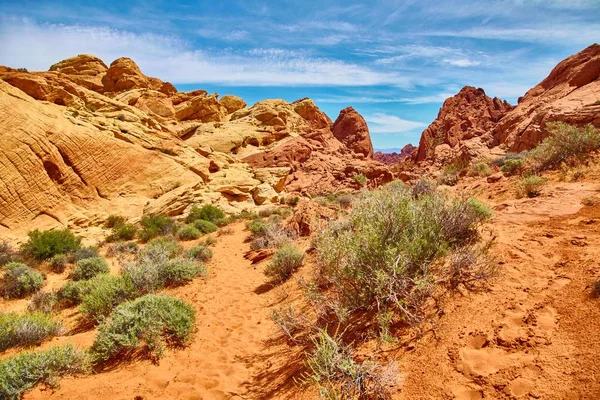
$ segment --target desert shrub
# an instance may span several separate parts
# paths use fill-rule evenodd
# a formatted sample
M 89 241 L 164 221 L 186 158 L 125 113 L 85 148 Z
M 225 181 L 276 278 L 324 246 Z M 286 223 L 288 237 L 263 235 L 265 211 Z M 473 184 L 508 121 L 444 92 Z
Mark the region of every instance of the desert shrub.
M 174 227 L 174 222 L 170 217 L 163 215 L 144 215 L 140 222 L 142 229 L 138 233 L 138 237 L 144 242 L 146 242 L 153 238 L 171 233 Z
M 191 224 L 186 224 L 188 225 L 183 225 L 177 229 L 176 236 L 181 240 L 194 240 L 199 238 L 202 234 L 202 232 Z
M 342 206 L 342 207 L 347 208 L 351 206 L 354 200 L 353 196 L 349 195 L 345 194 L 347 195 L 342 195 L 337 198 L 338 203 Z
M 15 261 L 16 256 L 16 252 L 15 251 L 9 243 L 5 241 L 0 241 L 0 267 L 11 261 Z
M 205 262 L 210 260 L 213 256 L 213 251 L 208 247 L 204 245 L 199 245 L 192 248 L 187 251 L 187 256 L 190 258 L 200 261 Z
M 95 257 L 93 258 L 89 258 L 78 261 L 75 266 L 70 275 L 71 279 L 76 281 L 81 280 L 88 280 L 100 274 L 109 273 L 109 267 L 107 263 L 103 258 L 99 257 Z
M 0 398 L 10 400 L 18 400 L 24 392 L 41 382 L 51 386 L 56 386 L 58 377 L 88 372 L 90 368 L 89 361 L 86 352 L 77 350 L 71 345 L 61 347 L 53 347 L 45 351 L 22 352 L 15 356 L 0 361 Z
M 273 309 L 270 316 L 272 320 L 276 323 L 282 332 L 291 339 L 295 341 L 295 334 L 301 331 L 307 321 L 303 317 L 299 316 L 292 306 L 284 306 L 279 308 Z
M 55 308 L 56 304 L 58 300 L 56 292 L 41 292 L 41 291 L 34 294 L 31 301 L 28 305 L 28 310 L 33 312 L 37 311 L 45 313 L 51 313 Z
M 99 255 L 98 248 L 94 246 L 86 246 L 88 247 L 83 247 L 72 252 L 70 257 L 73 262 L 76 262 L 81 260 L 86 259 L 97 257 L 99 257 Z
M 194 221 L 193 226 L 201 232 L 201 233 L 206 234 L 216 232 L 218 229 L 217 225 L 209 221 L 201 220 L 198 220 Z
M 67 255 L 63 254 L 55 254 L 50 260 L 50 262 L 51 270 L 56 273 L 63 273 L 68 263 L 68 259 Z
M 31 268 L 24 264 L 15 262 L 12 262 L 4 265 L 5 273 L 0 283 L 0 288 L 5 298 L 23 298 L 40 290 L 44 283 L 44 276 L 39 272 Z
M 95 361 L 100 362 L 109 360 L 118 356 L 125 355 L 144 344 L 151 356 L 158 359 L 162 356 L 165 342 L 171 345 L 184 345 L 191 339 L 195 320 L 195 312 L 193 308 L 180 300 L 169 297 L 149 294 L 127 303 L 122 304 L 113 311 L 109 318 L 102 323 L 90 351 Z
M 475 243 L 479 237 L 477 228 L 490 216 L 490 211 L 478 201 L 467 199 L 453 200 L 439 192 L 414 198 L 410 189 L 399 187 L 385 188 L 365 194 L 350 213 L 349 228 L 343 230 L 327 228 L 315 242 L 320 263 L 319 279 L 330 284 L 330 296 L 339 303 L 340 308 L 350 311 L 376 309 L 381 312 L 392 310 L 398 313 L 406 322 L 419 322 L 423 314 L 425 301 L 430 297 L 438 280 L 446 274 L 443 261 L 448 254 Z
M 367 183 L 367 179 L 365 175 L 361 174 L 355 174 L 353 177 L 353 179 L 358 185 L 362 187 L 366 185 Z
M 58 335 L 61 329 L 61 324 L 53 319 L 51 315 L 40 312 L 34 312 L 21 315 L 13 313 L 4 314 L 0 314 L 0 352 L 4 351 L 9 348 L 17 346 L 29 346 L 38 345 L 45 339 Z
M 190 211 L 186 218 L 186 222 L 190 223 L 199 220 L 205 220 L 214 223 L 226 217 L 225 216 L 224 212 L 218 207 L 210 204 L 206 204 L 201 207 L 193 206 Z
M 167 263 L 164 266 L 159 272 L 159 279 L 165 287 L 173 287 L 182 285 L 190 281 L 199 276 L 202 276 L 206 274 L 206 269 L 202 264 L 192 260 L 181 258 L 171 260 Z
M 459 171 L 453 168 L 446 168 L 441 175 L 437 178 L 437 183 L 441 185 L 454 186 L 458 183 L 459 173 Z
M 254 220 L 248 222 L 246 225 L 252 236 L 251 247 L 252 250 L 256 250 L 273 247 L 280 247 L 285 244 L 290 242 L 295 235 L 295 232 L 288 228 L 283 227 L 277 220 L 263 221 L 265 220 Z
M 108 275 L 100 275 L 94 278 L 93 278 L 88 281 L 69 281 L 62 287 L 58 290 L 57 295 L 57 301 L 65 303 L 70 306 L 79 304 L 81 300 L 85 294 L 89 293 L 90 289 L 90 283 L 95 282 L 101 279 L 108 277 Z
M 549 130 L 549 136 L 542 141 L 542 143 L 530 151 L 528 158 L 534 170 L 541 171 L 558 168 L 563 163 L 573 166 L 585 162 L 591 152 L 600 149 L 600 133 L 591 123 L 582 129 L 560 122 L 546 124 Z
M 275 281 L 280 282 L 286 281 L 295 271 L 301 267 L 304 259 L 304 253 L 298 250 L 290 244 L 285 244 L 280 247 L 274 255 L 271 261 L 264 270 L 265 275 L 274 279 Z
M 269 208 L 265 209 L 261 209 L 258 213 L 258 215 L 262 218 L 268 217 L 272 215 L 273 214 L 273 210 L 272 208 Z
M 139 246 L 134 242 L 119 242 L 110 246 L 107 251 L 107 255 L 110 257 L 113 257 L 119 254 L 137 254 L 139 250 Z
M 181 245 L 177 241 L 173 236 L 165 236 L 161 237 L 155 238 L 148 242 L 145 248 L 140 252 L 142 255 L 155 254 L 164 254 L 167 258 L 171 258 L 181 253 L 182 249 Z
M 290 196 L 286 198 L 285 199 L 285 204 L 290 205 L 288 206 L 294 207 L 298 204 L 299 200 L 299 197 L 297 196 Z
M 506 175 L 512 175 L 519 171 L 519 170 L 523 168 L 523 160 L 519 159 L 509 159 L 504 161 L 503 165 L 501 167 L 501 171 Z
M 423 178 L 421 178 L 414 183 L 411 187 L 411 193 L 414 198 L 418 198 L 422 196 L 427 196 L 433 194 L 436 190 L 437 186 L 436 182 Z
M 211 236 L 207 236 L 204 241 L 204 245 L 208 246 L 212 246 L 216 244 L 217 243 L 217 239 L 215 237 Z M 227 231 L 227 229 L 224 229 L 224 231 Z M 230 233 L 232 233 L 231 231 Z
M 134 239 L 138 230 L 136 226 L 132 224 L 128 223 L 122 223 L 124 224 L 115 225 L 112 229 L 111 234 L 106 237 L 106 242 L 126 241 Z
M 87 319 L 98 322 L 105 316 L 106 316 L 118 305 L 123 302 L 137 297 L 137 292 L 130 278 L 122 275 L 117 276 L 104 274 L 87 281 L 88 283 L 81 288 L 83 292 L 81 299 L 80 311 Z
M 547 179 L 543 177 L 535 175 L 524 177 L 517 181 L 517 187 L 516 191 L 517 193 L 517 197 L 522 197 L 526 196 L 530 198 L 536 197 L 540 195 L 542 188 L 546 185 Z
M 492 174 L 493 170 L 492 172 L 491 166 L 484 162 L 480 162 L 473 165 L 472 166 L 468 173 L 469 176 L 475 176 L 486 177 Z
M 72 232 L 67 229 L 61 230 L 53 230 L 39 231 L 37 229 L 28 233 L 28 241 L 22 247 L 22 251 L 28 255 L 39 260 L 49 259 L 57 254 L 66 254 L 72 251 L 79 249 L 81 245 L 81 238 L 75 236 Z
M 305 362 L 308 371 L 303 378 L 304 382 L 316 385 L 322 399 L 339 399 L 343 398 L 354 399 L 389 399 L 391 395 L 390 389 L 398 383 L 398 369 L 393 363 L 383 367 L 368 361 L 359 363 L 354 360 L 351 348 L 343 344 L 341 339 L 338 335 L 330 336 L 326 330 L 320 330 L 313 340 L 314 348 Z
M 109 215 L 105 221 L 105 227 L 110 229 L 121 225 L 124 225 L 127 221 L 125 217 L 118 215 Z

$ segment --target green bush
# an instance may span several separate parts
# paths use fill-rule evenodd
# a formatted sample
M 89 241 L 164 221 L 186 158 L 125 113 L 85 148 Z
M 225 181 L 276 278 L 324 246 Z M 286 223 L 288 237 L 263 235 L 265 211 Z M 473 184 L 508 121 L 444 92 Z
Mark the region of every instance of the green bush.
M 418 179 L 411 187 L 411 193 L 414 198 L 418 198 L 422 196 L 426 196 L 431 195 L 435 192 L 437 187 L 437 183 L 433 181 L 423 178 Z
M 5 273 L 0 283 L 0 288 L 5 298 L 23 298 L 40 290 L 44 283 L 44 276 L 39 272 L 21 263 L 12 262 L 5 265 Z
M 189 224 L 187 225 L 183 225 L 177 230 L 176 234 L 179 239 L 187 241 L 188 240 L 193 240 L 197 239 L 202 235 L 201 231 L 194 227 L 194 225 Z
M 52 386 L 56 386 L 58 377 L 89 372 L 90 368 L 87 352 L 76 350 L 71 344 L 63 347 L 53 347 L 45 351 L 22 352 L 17 355 L 0 361 L 0 398 L 8 400 L 19 400 L 23 393 L 40 382 Z
M 28 310 L 33 312 L 38 311 L 45 313 L 50 313 L 54 311 L 56 304 L 58 300 L 56 292 L 41 292 L 41 291 L 34 294 L 31 301 L 28 305 Z
M 489 164 L 483 162 L 479 162 L 479 163 L 474 164 L 471 168 L 468 173 L 469 176 L 475 176 L 486 177 L 492 174 L 492 172 L 493 172 Z
M 105 227 L 110 229 L 121 225 L 124 225 L 127 221 L 125 217 L 118 215 L 109 215 L 106 220 L 105 223 Z
M 199 276 L 202 276 L 206 274 L 206 270 L 202 264 L 192 260 L 180 258 L 168 262 L 159 272 L 159 278 L 165 287 L 171 287 L 180 286 L 190 281 Z
M 203 220 L 215 223 L 221 219 L 226 218 L 224 212 L 217 206 L 206 204 L 201 207 L 195 206 L 191 208 L 190 212 L 186 218 L 186 223 L 191 223 L 197 220 Z
M 512 175 L 516 173 L 523 168 L 523 160 L 519 159 L 506 159 L 501 167 L 501 171 L 506 175 Z
M 588 158 L 590 153 L 600 149 L 600 132 L 591 123 L 582 129 L 560 122 L 546 124 L 550 132 L 548 137 L 542 141 L 542 143 L 530 151 L 528 158 L 534 170 L 541 171 L 558 168 L 563 163 L 570 165 L 576 165 L 585 162 Z
M 53 256 L 50 260 L 50 262 L 51 270 L 56 273 L 63 273 L 68 263 L 68 257 L 64 254 L 58 254 Z
M 75 281 L 69 281 L 62 287 L 58 290 L 57 295 L 57 301 L 64 302 L 68 305 L 72 306 L 80 303 L 84 295 L 90 292 L 91 288 L 91 284 L 96 284 L 99 280 L 103 280 L 109 278 L 110 276 L 106 274 L 102 274 L 104 275 L 99 275 L 89 280 Z
M 137 292 L 130 278 L 122 275 L 117 276 L 102 274 L 88 281 L 88 284 L 82 287 L 83 294 L 81 298 L 80 310 L 87 319 L 98 322 L 105 316 L 106 316 L 118 305 L 123 302 L 137 297 Z
M 209 221 L 203 220 L 195 220 L 193 224 L 194 227 L 204 234 L 212 233 L 217 231 L 219 227 L 215 224 Z
M 356 174 L 353 176 L 353 180 L 361 187 L 366 186 L 367 182 L 367 179 L 365 175 L 361 174 Z
M 112 232 L 106 239 L 107 242 L 126 241 L 131 240 L 135 238 L 136 233 L 138 233 L 138 229 L 132 224 L 128 223 L 117 225 L 112 228 Z
M 88 280 L 100 274 L 104 274 L 110 272 L 109 267 L 106 261 L 103 258 L 97 257 L 80 260 L 76 263 L 75 267 L 72 271 L 70 276 L 72 280 L 78 281 L 79 280 Z
M 517 183 L 517 197 L 522 197 L 526 196 L 530 198 L 536 197 L 540 195 L 542 188 L 547 184 L 547 179 L 543 177 L 535 175 L 532 175 L 527 177 L 521 178 Z
M 256 250 L 273 247 L 279 247 L 291 241 L 295 234 L 292 230 L 281 225 L 277 219 L 270 219 L 268 222 L 263 220 L 254 220 L 246 223 L 246 227 L 250 231 L 252 236 L 251 249 Z M 271 216 L 274 217 L 281 218 L 278 216 Z
M 213 254 L 212 250 L 208 247 L 204 245 L 199 245 L 192 248 L 187 251 L 187 256 L 190 258 L 204 262 L 208 261 L 212 258 Z
M 5 314 L 0 314 L 0 353 L 12 347 L 19 346 L 29 346 L 38 345 L 43 341 L 48 338 L 58 335 L 61 329 L 61 324 L 57 322 L 48 314 L 40 312 L 34 312 L 21 315 L 13 313 Z
M 216 244 L 217 243 L 217 239 L 212 236 L 207 236 L 205 240 L 204 241 L 204 245 L 207 246 L 212 246 Z M 227 232 L 227 229 L 225 229 L 221 231 L 223 232 Z
M 66 254 L 72 251 L 79 249 L 81 245 L 81 238 L 75 236 L 72 232 L 67 229 L 61 230 L 53 230 L 39 231 L 37 229 L 28 233 L 28 241 L 22 247 L 22 251 L 28 255 L 39 260 L 49 259 L 57 254 Z
M 165 342 L 171 345 L 184 345 L 189 342 L 193 333 L 195 318 L 195 312 L 193 308 L 180 300 L 165 296 L 149 294 L 127 303 L 122 304 L 113 311 L 109 318 L 105 320 L 99 328 L 98 333 L 90 351 L 96 362 L 106 361 L 129 353 L 144 344 L 151 355 L 157 359 L 162 356 Z
M 163 237 L 160 237 L 153 239 L 147 243 L 146 247 L 141 251 L 141 255 L 153 253 L 157 253 L 164 254 L 168 258 L 174 257 L 182 252 L 182 247 L 173 236 L 167 236 Z
M 173 220 L 169 217 L 164 215 L 144 215 L 142 218 L 140 223 L 142 227 L 142 231 L 138 231 L 138 236 L 144 243 L 155 237 L 160 236 L 166 235 L 172 232 L 174 228 L 174 224 Z
M 273 256 L 271 261 L 264 270 L 265 275 L 274 279 L 275 281 L 280 282 L 286 281 L 295 271 L 301 267 L 304 259 L 304 254 L 291 245 L 285 243 Z
M 76 262 L 81 260 L 86 259 L 97 257 L 99 257 L 99 255 L 98 248 L 94 246 L 90 246 L 86 247 L 83 247 L 79 249 L 74 251 L 71 255 L 72 262 Z
M 387 186 L 364 195 L 351 211 L 347 229 L 327 228 L 316 241 L 317 254 L 320 262 L 319 278 L 321 282 L 329 282 L 331 289 L 329 293 L 339 304 L 339 310 L 369 310 L 376 307 L 380 312 L 396 311 L 408 322 L 418 322 L 424 305 L 439 278 L 446 275 L 443 261 L 447 255 L 463 247 L 472 245 L 479 237 L 477 229 L 490 215 L 489 210 L 480 203 L 473 200 L 453 200 L 438 192 L 420 196 L 416 200 L 409 188 Z

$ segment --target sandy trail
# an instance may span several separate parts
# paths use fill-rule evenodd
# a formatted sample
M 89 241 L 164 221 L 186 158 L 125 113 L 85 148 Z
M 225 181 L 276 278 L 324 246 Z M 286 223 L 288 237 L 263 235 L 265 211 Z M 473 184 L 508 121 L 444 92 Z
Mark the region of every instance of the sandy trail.
M 209 276 L 206 280 L 198 279 L 186 286 L 168 291 L 172 295 L 189 302 L 197 309 L 197 333 L 190 347 L 179 350 L 169 350 L 158 366 L 144 360 L 120 364 L 115 370 L 89 376 L 63 379 L 57 392 L 37 390 L 27 394 L 26 398 L 81 399 L 140 399 L 245 399 L 252 379 L 253 357 L 262 347 L 263 343 L 277 330 L 269 317 L 269 302 L 274 293 L 261 291 L 266 279 L 262 272 L 262 266 L 253 266 L 243 256 L 250 246 L 243 242 L 247 236 L 243 222 L 233 225 L 233 234 L 221 237 L 214 248 L 214 256 L 209 265 Z

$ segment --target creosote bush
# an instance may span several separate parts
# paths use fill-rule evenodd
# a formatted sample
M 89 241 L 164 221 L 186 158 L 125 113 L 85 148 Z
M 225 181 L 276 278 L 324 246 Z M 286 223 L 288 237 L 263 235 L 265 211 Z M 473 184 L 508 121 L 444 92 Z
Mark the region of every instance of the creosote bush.
M 315 242 L 320 266 L 319 281 L 328 283 L 328 295 L 338 308 L 353 311 L 376 309 L 378 313 L 393 311 L 405 321 L 411 323 L 419 322 L 426 311 L 424 305 L 447 275 L 446 257 L 460 251 L 466 246 L 474 246 L 479 238 L 478 227 L 492 214 L 482 203 L 471 199 L 452 199 L 439 192 L 414 197 L 411 190 L 401 185 L 389 185 L 378 190 L 364 194 L 360 200 L 353 208 L 348 220 L 349 228 L 343 230 L 327 228 Z
M 124 225 L 127 221 L 125 217 L 118 215 L 111 215 L 106 219 L 105 223 L 105 227 L 110 229 L 120 225 Z
M 191 223 L 197 220 L 202 220 L 211 222 L 216 223 L 220 220 L 224 219 L 225 215 L 223 211 L 217 206 L 206 204 L 200 207 L 194 205 L 190 211 L 186 218 L 186 223 Z
M 37 229 L 28 233 L 28 241 L 22 247 L 22 251 L 26 254 L 36 259 L 41 260 L 49 259 L 57 254 L 66 254 L 72 251 L 79 249 L 81 245 L 81 238 L 75 236 L 72 232 L 67 229 L 61 230 L 53 230 L 39 231 Z
M 72 271 L 70 276 L 72 280 L 78 281 L 79 280 L 87 280 L 92 278 L 100 274 L 109 273 L 109 267 L 106 261 L 102 258 L 98 257 L 93 258 L 89 258 L 83 259 L 77 262 L 74 269 Z
M 290 244 L 283 244 L 273 256 L 271 261 L 264 270 L 265 275 L 273 279 L 277 282 L 285 282 L 295 271 L 301 267 L 304 259 L 304 253 L 298 250 Z
M 0 352 L 4 351 L 9 348 L 17 346 L 29 346 L 38 345 L 45 339 L 58 335 L 61 329 L 61 324 L 53 319 L 51 315 L 41 312 L 34 312 L 21 315 L 13 313 L 4 314 L 0 314 Z
M 105 274 L 97 276 L 89 281 L 81 288 L 83 292 L 81 299 L 80 311 L 88 319 L 95 322 L 99 322 L 106 316 L 118 305 L 128 300 L 135 298 L 138 294 L 131 280 L 126 276 L 121 275 L 117 276 Z
M 110 246 L 107 251 L 107 255 L 110 257 L 113 257 L 117 255 L 126 254 L 137 254 L 139 250 L 138 244 L 134 242 L 119 242 Z
M 158 236 L 166 235 L 172 233 L 174 226 L 174 222 L 170 217 L 163 215 L 144 215 L 141 219 L 140 223 L 143 229 L 137 232 L 139 238 L 144 242 L 146 242 Z
M 151 357 L 158 359 L 162 356 L 165 344 L 177 346 L 182 346 L 189 342 L 192 336 L 195 320 L 195 312 L 193 308 L 180 300 L 166 296 L 149 294 L 118 306 L 104 322 L 100 325 L 98 333 L 90 351 L 95 362 L 103 362 L 119 356 L 124 356 L 144 344 Z
M 122 223 L 112 227 L 112 233 L 106 237 L 106 241 L 109 242 L 126 241 L 134 239 L 138 230 L 136 226 L 130 223 Z
M 199 245 L 192 248 L 187 251 L 187 255 L 189 258 L 204 262 L 205 262 L 209 261 L 212 257 L 213 255 L 213 251 L 208 247 L 204 245 Z
M 528 156 L 528 160 L 532 167 L 536 171 L 541 171 L 558 168 L 563 163 L 572 166 L 586 162 L 589 158 L 589 154 L 600 149 L 600 131 L 590 124 L 583 128 L 578 128 L 561 122 L 547 123 L 550 135 L 543 140 L 541 144 L 531 150 Z
M 181 240 L 187 241 L 188 240 L 194 240 L 199 238 L 202 234 L 202 232 L 190 224 L 186 224 L 188 225 L 183 225 L 177 229 L 176 236 Z
M 215 232 L 218 230 L 218 226 L 215 224 L 209 221 L 203 220 L 195 220 L 193 224 L 194 227 L 199 230 L 202 234 L 206 234 Z
M 41 382 L 51 386 L 57 386 L 57 378 L 64 376 L 90 372 L 89 360 L 86 352 L 77 350 L 71 345 L 62 347 L 53 347 L 47 350 L 41 351 L 22 352 L 17 355 L 0 361 L 0 398 L 10 400 L 18 400 L 24 392 Z
M 540 195 L 542 188 L 547 184 L 547 179 L 543 177 L 535 175 L 531 175 L 520 179 L 517 183 L 517 197 L 522 197 L 526 196 L 530 198 L 536 197 Z
M 44 276 L 39 272 L 31 268 L 24 264 L 15 262 L 11 262 L 4 266 L 5 273 L 0 282 L 0 290 L 5 298 L 23 298 L 40 290 L 44 283 Z

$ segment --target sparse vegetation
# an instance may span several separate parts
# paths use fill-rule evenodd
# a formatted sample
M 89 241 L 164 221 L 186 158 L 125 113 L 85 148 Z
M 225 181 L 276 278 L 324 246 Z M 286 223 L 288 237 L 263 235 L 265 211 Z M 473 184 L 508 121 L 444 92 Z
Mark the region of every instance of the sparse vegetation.
M 271 313 L 271 318 L 279 327 L 282 332 L 292 340 L 295 340 L 295 334 L 301 331 L 307 321 L 300 317 L 297 313 L 292 306 L 284 306 L 279 308 L 273 309 Z
M 172 233 L 174 226 L 174 222 L 170 217 L 163 215 L 144 215 L 141 220 L 140 225 L 141 223 L 142 229 L 138 232 L 138 236 L 144 243 L 158 236 L 168 235 L 166 234 Z
M 75 236 L 72 232 L 67 229 L 61 230 L 53 230 L 39 231 L 37 229 L 28 233 L 28 241 L 22 247 L 22 251 L 26 254 L 36 259 L 41 260 L 49 259 L 55 255 L 60 254 L 66 254 L 72 251 L 79 249 L 81 245 L 81 238 Z
M 144 344 L 152 357 L 158 359 L 162 356 L 165 344 L 180 346 L 184 345 L 191 339 L 195 320 L 195 312 L 193 308 L 180 300 L 165 296 L 150 294 L 121 305 L 115 309 L 107 320 L 99 327 L 99 331 L 90 351 L 95 361 L 100 362 L 107 361 L 119 355 L 124 355 Z
M 208 247 L 204 245 L 199 245 L 197 246 L 192 248 L 187 251 L 187 255 L 189 258 L 197 260 L 202 262 L 206 262 L 210 260 L 212 258 L 213 254 L 212 250 Z
M 215 232 L 218 230 L 218 226 L 215 224 L 209 221 L 203 220 L 195 220 L 193 224 L 194 227 L 199 230 L 202 234 L 206 234 Z
M 71 257 L 72 262 L 76 262 L 81 260 L 86 259 L 97 257 L 99 257 L 99 255 L 97 247 L 93 246 L 89 246 L 87 247 L 83 247 L 72 252 Z
M 486 177 L 492 174 L 493 173 L 492 169 L 488 163 L 483 162 L 479 162 L 473 165 L 472 165 L 468 173 L 468 176 L 473 176 Z
M 191 223 L 197 220 L 201 220 L 208 221 L 213 223 L 217 223 L 221 219 L 225 218 L 224 212 L 217 206 L 206 204 L 201 207 L 195 206 L 192 207 L 186 219 L 186 223 Z
M 591 124 L 582 129 L 560 122 L 546 124 L 551 134 L 546 139 L 529 153 L 528 160 L 532 167 L 536 171 L 541 171 L 558 168 L 563 163 L 572 166 L 586 162 L 590 153 L 600 149 L 600 132 Z
M 266 221 L 258 219 L 247 222 L 246 227 L 250 231 L 252 236 L 251 249 L 256 250 L 273 247 L 277 248 L 291 241 L 295 237 L 295 233 L 291 230 L 281 225 L 278 218 L 268 220 Z
M 450 165 L 445 167 L 444 171 L 442 173 L 438 178 L 437 183 L 441 185 L 454 186 L 458 183 L 458 181 L 460 170 L 456 166 Z
M 416 199 L 423 196 L 427 196 L 431 195 L 435 192 L 437 187 L 437 183 L 433 181 L 423 178 L 421 178 L 412 185 L 411 190 L 412 196 Z
M 178 228 L 176 234 L 179 239 L 185 241 L 198 239 L 202 234 L 202 232 L 198 229 L 193 226 L 195 225 L 187 224 Z
M 0 361 L 0 398 L 10 400 L 18 400 L 24 392 L 39 383 L 45 383 L 50 386 L 57 386 L 57 379 L 63 376 L 89 372 L 90 367 L 89 360 L 85 352 L 77 350 L 71 345 L 61 347 L 55 347 L 42 351 L 23 352 L 15 356 Z
M 90 280 L 85 284 L 75 290 L 77 294 L 81 299 L 80 311 L 88 319 L 99 323 L 103 317 L 109 315 L 112 310 L 118 305 L 137 296 L 136 290 L 131 280 L 128 276 L 121 275 L 117 276 L 102 274 Z
M 53 319 L 51 315 L 41 312 L 34 312 L 21 315 L 14 313 L 0 314 L 0 352 L 12 347 L 19 346 L 27 347 L 28 346 L 39 345 L 43 340 L 58 335 L 61 329 L 61 324 Z
M 107 242 L 126 241 L 134 239 L 138 230 L 136 226 L 132 224 L 128 223 L 124 223 L 122 224 L 116 225 L 112 227 L 112 232 L 106 239 Z M 144 235 L 148 233 L 146 232 Z
M 529 175 L 531 176 L 524 177 L 517 181 L 517 197 L 522 197 L 526 196 L 530 198 L 536 197 L 540 195 L 542 188 L 547 184 L 547 179 L 543 177 L 535 175 Z
M 79 260 L 76 264 L 70 275 L 71 279 L 76 281 L 81 280 L 88 280 L 100 274 L 104 274 L 109 272 L 109 267 L 106 261 L 103 258 L 97 257 Z
M 16 252 L 8 242 L 3 240 L 4 241 L 0 241 L 0 267 L 11 261 L 15 261 L 16 256 Z
M 355 174 L 353 177 L 353 179 L 358 185 L 362 187 L 366 186 L 367 182 L 367 179 L 365 175 L 361 174 Z
M 28 306 L 28 310 L 33 312 L 37 311 L 45 313 L 50 313 L 54 311 L 56 305 L 58 300 L 56 292 L 41 292 L 41 291 L 34 294 L 31 301 Z
M 108 257 L 113 257 L 120 254 L 137 254 L 139 250 L 139 246 L 134 242 L 118 242 L 108 248 L 107 253 Z
M 5 273 L 0 283 L 0 290 L 5 298 L 23 298 L 40 290 L 44 283 L 44 276 L 39 272 L 31 268 L 24 264 L 15 262 L 11 262 L 4 266 Z
M 105 227 L 111 229 L 118 226 L 123 225 L 127 222 L 126 218 L 122 216 L 118 215 L 111 215 L 106 219 L 105 223 Z
M 56 273 L 63 273 L 68 263 L 68 259 L 67 255 L 63 254 L 58 254 L 53 256 L 50 260 L 50 262 L 51 270 Z
M 299 251 L 293 246 L 289 244 L 283 244 L 273 256 L 271 261 L 264 270 L 265 275 L 272 278 L 277 282 L 285 282 L 295 271 L 301 267 L 304 259 L 304 253 Z

